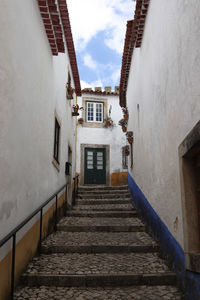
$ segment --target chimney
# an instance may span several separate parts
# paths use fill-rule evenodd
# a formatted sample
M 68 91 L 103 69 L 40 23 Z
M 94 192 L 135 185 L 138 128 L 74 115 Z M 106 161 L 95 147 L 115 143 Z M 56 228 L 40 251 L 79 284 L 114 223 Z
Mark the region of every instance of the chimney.
M 119 95 L 119 86 L 115 86 L 115 93 Z
M 111 92 L 111 87 L 110 86 L 106 86 L 105 89 L 106 94 L 112 93 Z
M 102 88 L 100 87 L 95 87 L 95 92 L 102 92 Z

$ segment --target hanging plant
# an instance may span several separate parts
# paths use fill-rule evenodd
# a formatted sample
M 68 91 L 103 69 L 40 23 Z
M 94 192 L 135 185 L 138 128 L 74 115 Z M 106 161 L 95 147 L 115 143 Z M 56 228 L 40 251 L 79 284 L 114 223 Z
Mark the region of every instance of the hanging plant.
M 124 119 L 126 120 L 130 119 L 129 118 L 128 108 L 127 107 L 123 107 L 122 110 L 124 115 Z
M 113 125 L 113 121 L 110 117 L 106 117 L 108 118 L 104 119 L 105 125 L 106 128 L 114 126 Z
M 125 146 L 125 150 L 124 151 L 126 152 L 124 152 L 126 156 L 129 156 L 130 152 L 129 150 L 129 146 L 127 146 L 129 145 Z
M 123 119 L 122 119 L 117 123 L 122 127 L 122 131 L 125 132 L 127 131 L 127 120 Z
M 70 83 L 67 82 L 66 84 L 67 92 L 69 95 L 73 95 L 74 91 L 74 90 L 70 84 Z
M 77 104 L 75 105 L 73 105 L 72 110 L 73 108 L 72 116 L 79 116 L 78 110 L 83 110 L 83 107 L 79 107 L 79 105 Z
M 84 122 L 83 118 L 79 118 L 78 121 L 79 124 L 83 124 L 83 120 Z
M 130 143 L 128 144 L 132 144 L 133 142 L 133 131 L 128 131 L 126 134 L 128 142 Z
M 68 100 L 72 100 L 73 98 L 73 96 L 74 90 L 70 84 L 70 83 L 67 82 L 66 85 L 67 94 L 67 98 Z

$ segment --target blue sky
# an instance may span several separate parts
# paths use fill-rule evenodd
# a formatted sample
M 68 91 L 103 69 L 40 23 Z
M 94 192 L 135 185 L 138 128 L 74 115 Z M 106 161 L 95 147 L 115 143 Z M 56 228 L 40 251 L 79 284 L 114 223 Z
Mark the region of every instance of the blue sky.
M 133 19 L 134 14 L 135 2 L 131 0 L 67 0 L 73 36 L 75 44 L 78 65 L 82 88 L 88 87 L 101 86 L 103 87 L 119 85 L 121 64 L 127 20 Z

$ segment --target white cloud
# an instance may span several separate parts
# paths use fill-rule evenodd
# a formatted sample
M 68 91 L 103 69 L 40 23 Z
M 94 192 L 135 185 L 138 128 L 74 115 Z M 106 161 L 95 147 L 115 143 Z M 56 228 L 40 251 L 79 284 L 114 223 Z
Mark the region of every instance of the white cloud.
M 106 45 L 121 54 L 122 50 L 126 27 L 126 20 L 133 18 L 134 13 L 134 9 L 135 3 L 130 0 L 67 0 L 68 5 L 73 35 L 76 47 L 76 51 L 84 50 L 90 40 L 99 32 L 105 30 L 108 32 L 109 36 L 105 41 Z
M 99 80 L 89 83 L 83 80 L 79 81 L 81 82 L 81 89 L 87 88 L 102 87 L 103 87 L 103 84 L 101 79 L 97 79 Z
M 118 82 L 119 85 L 120 73 L 121 69 L 119 67 L 118 69 L 114 71 L 111 75 L 111 77 L 113 84 L 116 84 Z
M 81 85 L 81 89 L 87 88 L 91 88 L 92 86 L 90 84 L 83 80 L 80 80 Z
M 84 63 L 84 65 L 91 69 L 95 70 L 97 67 L 97 62 L 93 60 L 93 59 L 90 54 L 86 54 L 83 59 Z

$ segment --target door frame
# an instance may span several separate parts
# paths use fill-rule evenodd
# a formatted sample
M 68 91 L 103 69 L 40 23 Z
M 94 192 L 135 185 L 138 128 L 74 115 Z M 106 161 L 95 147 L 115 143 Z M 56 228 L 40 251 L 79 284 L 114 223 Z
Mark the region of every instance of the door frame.
M 105 148 L 106 154 L 106 184 L 104 185 L 109 186 L 110 184 L 110 145 L 100 144 L 82 144 L 80 145 L 81 161 L 81 165 L 80 180 L 80 184 L 83 185 L 84 185 L 84 175 L 85 177 L 84 170 L 84 158 L 85 148 Z

